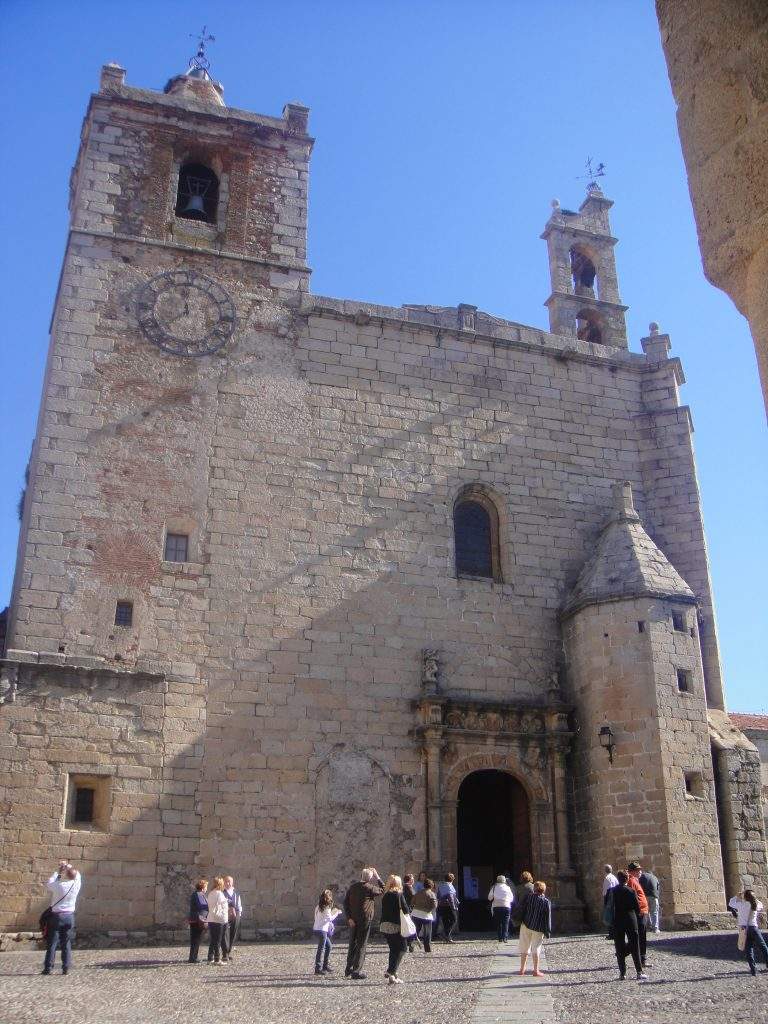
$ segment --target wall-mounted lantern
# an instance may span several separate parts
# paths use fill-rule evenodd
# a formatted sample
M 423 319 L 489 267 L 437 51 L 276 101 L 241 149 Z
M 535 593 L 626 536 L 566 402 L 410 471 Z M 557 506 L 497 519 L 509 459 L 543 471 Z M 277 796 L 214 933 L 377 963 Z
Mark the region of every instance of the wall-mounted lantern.
M 603 725 L 599 730 L 598 736 L 599 736 L 600 745 L 608 751 L 609 759 L 610 763 L 613 764 L 613 751 L 615 746 L 614 735 L 609 725 Z

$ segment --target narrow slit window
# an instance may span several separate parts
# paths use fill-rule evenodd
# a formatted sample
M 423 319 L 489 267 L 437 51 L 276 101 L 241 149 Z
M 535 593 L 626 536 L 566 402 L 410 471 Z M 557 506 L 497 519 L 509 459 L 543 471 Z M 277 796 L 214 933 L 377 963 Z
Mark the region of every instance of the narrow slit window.
M 118 601 L 116 604 L 115 619 L 115 625 L 123 627 L 131 627 L 133 620 L 133 603 L 128 601 Z
M 639 633 L 644 633 L 645 631 L 645 621 L 641 620 L 637 622 L 638 630 Z
M 189 538 L 187 534 L 169 533 L 166 536 L 164 552 L 164 560 L 172 562 L 181 563 L 188 561 L 188 546 Z

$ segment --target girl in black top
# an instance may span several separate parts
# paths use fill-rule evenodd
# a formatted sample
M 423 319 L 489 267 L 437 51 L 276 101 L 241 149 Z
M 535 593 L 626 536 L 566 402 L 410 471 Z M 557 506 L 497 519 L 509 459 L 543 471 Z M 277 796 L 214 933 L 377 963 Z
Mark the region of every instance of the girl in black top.
M 619 871 L 617 877 L 619 884 L 608 891 L 608 899 L 612 903 L 613 919 L 612 928 L 621 980 L 626 977 L 626 953 L 631 953 L 636 970 L 638 980 L 646 980 L 647 976 L 643 973 L 640 954 L 639 933 L 640 909 L 636 893 L 627 885 L 628 877 L 627 872 Z
M 401 878 L 395 875 L 390 875 L 382 898 L 381 919 L 380 931 L 385 935 L 389 948 L 388 970 L 384 973 L 390 984 L 396 984 L 403 983 L 397 972 L 406 950 L 407 944 L 406 938 L 401 935 L 401 913 L 408 914 L 410 910 L 403 894 L 403 884 Z

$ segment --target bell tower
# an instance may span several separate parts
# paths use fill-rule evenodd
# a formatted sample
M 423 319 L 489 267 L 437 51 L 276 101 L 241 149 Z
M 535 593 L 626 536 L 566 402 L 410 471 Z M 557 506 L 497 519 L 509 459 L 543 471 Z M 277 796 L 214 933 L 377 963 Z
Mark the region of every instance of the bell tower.
M 618 287 L 614 250 L 617 240 L 611 233 L 608 212 L 613 203 L 604 196 L 597 183 L 592 181 L 578 212 L 562 208 L 558 200 L 552 200 L 552 213 L 541 237 L 547 241 L 552 288 L 551 295 L 545 303 L 549 309 L 550 331 L 554 334 L 613 348 L 628 348 L 625 315 L 626 307 L 621 303 Z

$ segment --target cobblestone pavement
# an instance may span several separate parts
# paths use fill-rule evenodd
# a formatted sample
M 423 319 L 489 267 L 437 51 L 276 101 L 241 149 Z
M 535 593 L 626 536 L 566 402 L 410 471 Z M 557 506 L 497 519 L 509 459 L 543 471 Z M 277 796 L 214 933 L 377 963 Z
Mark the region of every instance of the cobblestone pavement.
M 332 955 L 333 976 L 314 977 L 314 944 L 241 944 L 232 963 L 220 967 L 184 963 L 188 951 L 179 947 L 155 947 L 127 950 L 74 950 L 74 965 L 68 976 L 62 977 L 57 956 L 56 974 L 41 977 L 42 953 L 13 952 L 0 955 L 0 1024 L 172 1024 L 195 1021 L 205 1024 L 251 1024 L 359 1024 L 363 1022 L 389 1024 L 469 1024 L 475 999 L 497 949 L 497 942 L 470 939 L 452 946 L 434 942 L 432 955 L 417 952 L 406 958 L 399 973 L 406 984 L 390 987 L 383 976 L 387 963 L 387 946 L 377 943 L 369 947 L 364 983 L 344 980 L 345 946 L 339 942 Z
M 729 932 L 670 933 L 648 938 L 649 981 L 640 983 L 634 980 L 634 967 L 628 959 L 627 981 L 619 982 L 613 944 L 598 936 L 552 939 L 547 943 L 549 984 L 554 998 L 555 1020 L 565 1024 L 732 1024 L 763 1024 L 768 1021 L 768 975 L 760 963 L 757 978 L 752 978 L 742 954 L 737 953 L 735 929 Z
M 407 984 L 395 987 L 385 984 L 386 946 L 373 944 L 366 965 L 368 981 L 356 983 L 343 980 L 343 944 L 334 951 L 336 974 L 318 979 L 312 973 L 314 948 L 310 943 L 283 945 L 243 944 L 234 963 L 220 967 L 185 964 L 186 950 L 176 946 L 127 950 L 75 950 L 75 964 L 69 976 L 41 977 L 42 953 L 14 952 L 0 955 L 0 1024 L 174 1024 L 198 1019 L 210 1024 L 235 1021 L 280 1024 L 486 1024 L 495 1021 L 554 1021 L 574 1024 L 768 1024 L 768 972 L 752 978 L 736 949 L 735 932 L 719 933 L 678 933 L 649 939 L 649 982 L 618 981 L 613 946 L 601 936 L 554 938 L 547 943 L 547 976 L 542 980 L 514 976 L 519 964 L 516 942 L 500 948 L 495 941 L 475 939 L 448 946 L 437 942 L 430 957 L 418 952 L 406 958 L 400 973 Z

